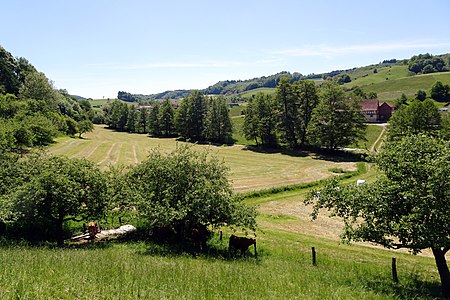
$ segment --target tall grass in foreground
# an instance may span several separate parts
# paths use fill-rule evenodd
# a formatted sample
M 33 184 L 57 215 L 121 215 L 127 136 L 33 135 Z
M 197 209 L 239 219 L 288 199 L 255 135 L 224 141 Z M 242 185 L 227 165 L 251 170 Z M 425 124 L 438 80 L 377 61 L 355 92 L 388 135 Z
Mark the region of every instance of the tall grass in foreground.
M 258 260 L 251 256 L 246 259 L 227 259 L 226 254 L 226 240 L 219 242 L 217 238 L 212 242 L 219 251 L 214 255 L 174 254 L 163 246 L 141 242 L 120 244 L 111 241 L 77 248 L 58 249 L 17 246 L 0 248 L 0 299 L 394 299 L 428 299 L 438 283 L 422 281 L 424 276 L 430 279 L 430 273 L 434 275 L 431 259 L 399 254 L 399 269 L 400 285 L 391 284 L 389 267 L 391 252 L 356 246 L 339 245 L 334 242 L 291 233 L 267 232 L 258 238 L 259 255 Z M 315 245 L 318 252 L 318 263 L 317 267 L 311 266 L 310 245 Z

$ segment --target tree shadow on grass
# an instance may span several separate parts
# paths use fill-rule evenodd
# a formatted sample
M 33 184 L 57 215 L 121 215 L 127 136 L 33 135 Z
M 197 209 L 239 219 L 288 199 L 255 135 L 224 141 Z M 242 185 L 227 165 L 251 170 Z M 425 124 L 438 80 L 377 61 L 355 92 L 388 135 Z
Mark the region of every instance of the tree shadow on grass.
M 447 299 L 442 296 L 441 289 L 439 283 L 435 282 L 429 282 L 421 279 L 416 275 L 412 274 L 403 280 L 400 279 L 400 283 L 394 283 L 393 281 L 381 280 L 362 280 L 362 282 L 366 288 L 375 292 L 383 294 L 390 296 L 395 296 L 395 299 L 407 300 L 414 299 Z
M 291 149 L 280 147 L 266 147 L 260 146 L 248 145 L 243 148 L 244 151 L 250 151 L 258 153 L 267 154 L 279 154 L 286 155 L 294 157 L 305 157 L 310 155 L 311 154 L 307 151 L 302 150 L 298 149 Z
M 249 145 L 243 148 L 244 151 L 250 151 L 258 153 L 267 154 L 280 154 L 289 156 L 294 157 L 305 157 L 310 156 L 314 159 L 321 160 L 336 162 L 355 162 L 366 161 L 366 154 L 362 153 L 354 153 L 354 152 L 337 149 L 326 149 L 309 146 L 305 146 L 300 149 L 291 149 L 284 147 L 271 147 L 253 146 Z
M 216 259 L 228 261 L 240 260 L 247 261 L 255 261 L 260 262 L 261 258 L 268 255 L 264 250 L 258 250 L 258 255 L 256 258 L 253 251 L 248 251 L 246 257 L 238 255 L 231 255 L 228 251 L 228 239 L 220 240 L 218 236 L 212 233 L 201 247 L 199 244 L 194 242 L 188 238 L 183 238 L 176 234 L 150 235 L 142 230 L 138 230 L 122 236 L 117 239 L 120 242 L 145 242 L 147 246 L 145 250 L 139 253 L 143 255 L 169 257 L 177 257 L 181 256 L 194 257 L 200 257 L 210 259 Z

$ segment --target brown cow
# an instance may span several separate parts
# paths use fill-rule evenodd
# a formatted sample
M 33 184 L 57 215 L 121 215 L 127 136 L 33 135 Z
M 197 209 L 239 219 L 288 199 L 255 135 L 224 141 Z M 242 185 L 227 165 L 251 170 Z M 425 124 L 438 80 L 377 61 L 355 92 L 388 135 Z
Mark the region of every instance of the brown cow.
M 95 239 L 96 235 L 96 234 L 100 232 L 96 223 L 94 222 L 89 222 L 88 224 L 88 228 L 89 238 L 91 239 Z
M 244 256 L 245 257 L 246 256 L 246 252 L 250 245 L 254 245 L 255 258 L 257 256 L 256 245 L 256 239 L 243 237 L 239 237 L 234 235 L 231 235 L 229 241 L 229 252 L 231 256 L 233 250 L 240 250 L 240 254 Z

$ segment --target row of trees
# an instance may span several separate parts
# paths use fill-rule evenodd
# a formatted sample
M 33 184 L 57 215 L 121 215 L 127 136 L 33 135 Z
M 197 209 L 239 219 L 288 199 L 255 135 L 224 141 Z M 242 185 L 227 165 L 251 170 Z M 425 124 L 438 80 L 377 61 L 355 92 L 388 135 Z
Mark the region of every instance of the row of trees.
M 205 152 L 192 151 L 187 147 L 181 147 L 169 154 L 163 154 L 156 150 L 152 152 L 146 161 L 128 169 L 112 169 L 103 172 L 94 164 L 84 159 L 70 159 L 63 157 L 40 155 L 31 155 L 23 158 L 13 155 L 2 154 L 0 162 L 0 177 L 5 179 L 0 182 L 0 234 L 21 238 L 56 241 L 60 245 L 64 244 L 64 239 L 71 234 L 68 222 L 73 221 L 85 222 L 93 220 L 99 220 L 112 215 L 122 216 L 131 214 L 137 217 L 144 228 L 165 228 L 169 230 L 177 230 L 177 234 L 189 233 L 191 228 L 209 228 L 227 225 L 255 230 L 255 210 L 242 204 L 240 198 L 233 195 L 228 179 L 228 171 L 223 162 Z
M 365 118 L 361 112 L 361 108 L 356 99 L 349 100 L 342 89 L 334 82 L 326 82 L 318 89 L 313 81 L 299 81 L 290 83 L 288 78 L 282 78 L 278 84 L 275 96 L 260 94 L 249 100 L 245 113 L 245 117 L 243 131 L 246 138 L 264 146 L 275 146 L 281 143 L 287 144 L 290 148 L 298 148 L 307 144 L 332 149 L 346 146 L 363 137 L 365 132 Z
M 231 141 L 232 137 L 232 127 L 228 107 L 223 97 L 208 97 L 197 91 L 195 91 L 182 100 L 176 111 L 168 99 L 161 103 L 157 102 L 153 102 L 151 107 L 136 107 L 119 101 L 115 101 L 109 106 L 105 108 L 106 122 L 110 128 L 120 131 L 124 131 L 140 133 L 149 133 L 155 136 L 162 136 L 166 137 L 175 136 L 179 136 L 183 139 L 193 141 L 207 141 L 221 143 L 227 143 Z
M 434 56 L 430 54 L 426 53 L 427 54 L 422 54 L 411 57 L 408 64 L 408 69 L 412 72 L 425 74 L 430 73 L 447 71 L 450 67 L 450 65 L 446 67 L 446 63 L 442 57 Z M 450 61 L 447 62 L 450 63 Z

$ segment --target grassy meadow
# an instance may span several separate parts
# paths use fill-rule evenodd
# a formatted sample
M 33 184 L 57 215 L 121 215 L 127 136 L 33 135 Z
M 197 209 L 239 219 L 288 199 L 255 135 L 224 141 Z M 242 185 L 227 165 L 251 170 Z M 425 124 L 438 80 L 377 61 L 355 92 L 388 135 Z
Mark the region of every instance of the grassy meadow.
M 303 201 L 308 187 L 278 193 L 247 197 L 244 201 L 249 205 L 256 206 L 259 213 L 257 236 L 258 257 L 253 257 L 253 248 L 249 249 L 248 258 L 230 258 L 227 252 L 228 238 L 232 231 L 224 227 L 224 239 L 220 241 L 216 230 L 206 253 L 196 254 L 189 248 L 147 241 L 105 240 L 56 248 L 52 245 L 32 246 L 22 243 L 12 244 L 0 241 L 0 299 L 373 299 L 436 299 L 439 294 L 439 276 L 430 253 L 414 256 L 404 251 L 393 251 L 367 244 L 344 245 L 338 241 L 343 224 L 338 218 L 330 218 L 325 211 L 314 221 L 310 220 L 311 207 L 304 206 Z M 233 186 L 236 191 L 259 190 L 292 183 L 313 182 L 333 175 L 332 169 L 356 170 L 356 163 L 307 153 L 259 153 L 240 146 L 194 145 L 195 149 L 208 149 L 219 157 L 229 166 Z M 119 164 L 135 164 L 144 159 L 151 149 L 157 147 L 164 151 L 170 151 L 180 143 L 172 139 L 157 139 L 143 135 L 114 132 L 97 125 L 94 132 L 86 134 L 84 139 L 61 138 L 47 150 L 52 153 L 75 157 L 86 157 L 104 168 Z M 377 143 L 383 128 L 370 125 L 367 135 L 370 150 Z M 353 184 L 357 178 L 373 180 L 377 174 L 375 168 L 368 168 L 366 173 L 344 180 Z M 391 280 L 391 257 L 397 257 L 399 284 Z M 311 260 L 311 247 L 317 250 L 317 265 L 313 266 Z M 232 118 L 240 118 L 238 113 Z
M 316 181 L 334 175 L 328 169 L 339 168 L 349 171 L 356 170 L 355 162 L 335 157 L 325 158 L 313 153 L 293 152 L 283 152 L 275 151 L 271 153 L 261 153 L 241 145 L 227 146 L 201 145 L 193 145 L 194 149 L 207 150 L 221 158 L 230 169 L 230 178 L 235 191 L 247 191 L 263 189 L 279 186 Z M 183 142 L 178 142 L 174 139 L 156 138 L 151 138 L 147 135 L 132 134 L 123 132 L 115 132 L 107 129 L 102 126 L 96 126 L 93 132 L 85 134 L 83 139 L 63 137 L 58 140 L 56 144 L 52 145 L 48 151 L 54 154 L 70 157 L 86 158 L 96 163 L 103 168 L 113 165 L 123 164 L 128 165 L 136 164 L 146 158 L 152 149 L 156 148 L 169 152 Z
M 229 259 L 226 253 L 227 233 L 223 242 L 214 237 L 209 254 L 196 255 L 174 251 L 166 245 L 143 242 L 118 243 L 113 240 L 57 249 L 50 247 L 33 247 L 21 245 L 0 247 L 0 260 L 2 264 L 0 275 L 0 299 L 432 299 L 432 295 L 438 293 L 437 276 L 431 257 L 416 256 L 357 245 L 341 245 L 336 240 L 313 236 L 293 231 L 265 227 L 265 223 L 282 224 L 291 222 L 290 218 L 280 215 L 264 215 L 259 218 L 262 225 L 258 239 L 258 259 L 249 254 L 246 259 Z M 392 255 L 397 258 L 400 283 L 395 284 L 391 281 L 390 266 Z M 311 247 L 315 247 L 317 254 L 317 267 L 311 264 Z

